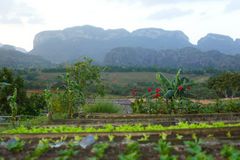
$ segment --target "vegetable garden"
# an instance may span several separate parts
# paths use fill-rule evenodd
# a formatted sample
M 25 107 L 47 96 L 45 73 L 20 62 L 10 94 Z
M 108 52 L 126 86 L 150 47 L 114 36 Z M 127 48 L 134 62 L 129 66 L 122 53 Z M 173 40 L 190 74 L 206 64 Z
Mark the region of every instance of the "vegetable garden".
M 44 105 L 43 111 L 37 117 L 33 117 L 20 120 L 19 115 L 21 109 L 18 99 L 20 89 L 7 82 L 0 83 L 1 90 L 6 90 L 11 86 L 11 94 L 6 99 L 5 107 L 10 106 L 7 111 L 10 123 L 0 127 L 0 160 L 16 159 L 23 160 L 51 159 L 58 160 L 69 160 L 73 159 L 80 160 L 177 160 L 240 160 L 240 100 L 232 100 L 225 102 L 218 100 L 213 104 L 205 105 L 191 101 L 189 97 L 189 91 L 194 82 L 184 77 L 181 77 L 181 69 L 172 80 L 159 73 L 155 76 L 159 84 L 148 88 L 145 94 L 139 95 L 136 90 L 132 89 L 132 95 L 134 100 L 129 108 L 132 112 L 128 114 L 121 112 L 121 106 L 107 102 L 95 102 L 96 96 L 103 94 L 103 86 L 101 83 L 99 68 L 91 64 L 92 60 L 88 60 L 80 62 L 68 69 L 66 74 L 62 76 L 63 81 L 62 88 L 58 88 L 54 93 L 51 89 L 46 89 L 39 98 L 35 97 L 37 104 Z M 237 94 L 236 89 L 234 93 Z

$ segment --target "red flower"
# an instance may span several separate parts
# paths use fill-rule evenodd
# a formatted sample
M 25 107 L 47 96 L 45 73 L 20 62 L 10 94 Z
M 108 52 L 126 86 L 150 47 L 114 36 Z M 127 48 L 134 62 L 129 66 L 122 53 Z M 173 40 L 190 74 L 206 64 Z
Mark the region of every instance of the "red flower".
M 157 92 L 154 96 L 154 98 L 159 98 L 161 95 L 158 93 Z
M 148 90 L 148 92 L 152 92 L 152 88 L 149 87 Z
M 137 94 L 137 93 L 136 89 L 132 89 L 131 92 L 132 96 L 136 96 Z
M 160 88 L 156 88 L 156 93 L 158 93 L 162 90 Z
M 187 86 L 187 89 L 190 90 L 191 90 L 191 86 Z
M 178 89 L 178 91 L 182 91 L 183 90 L 183 86 L 179 86 Z

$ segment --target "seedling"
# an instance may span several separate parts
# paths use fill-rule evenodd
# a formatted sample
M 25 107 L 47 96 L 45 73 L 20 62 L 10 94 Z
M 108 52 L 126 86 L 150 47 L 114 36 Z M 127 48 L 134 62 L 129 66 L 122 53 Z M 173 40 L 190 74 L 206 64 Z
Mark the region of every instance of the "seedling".
M 99 138 L 97 134 L 95 136 L 94 134 L 94 139 L 96 142 Z
M 144 142 L 148 141 L 150 136 L 144 133 L 143 136 L 144 137 L 142 137 L 137 141 L 141 141 Z
M 176 139 L 181 140 L 182 140 L 183 136 L 178 134 L 176 134 Z
M 162 140 L 166 140 L 168 135 L 167 134 L 163 132 L 164 133 L 159 134 L 159 135 Z
M 231 138 L 232 136 L 230 131 L 228 131 L 226 135 L 228 138 Z
M 197 141 L 198 138 L 197 137 L 196 133 L 193 133 L 192 135 L 192 139 L 195 141 Z
M 125 137 L 125 138 L 127 141 L 131 141 L 132 137 L 132 135 L 131 134 L 127 134 Z
M 109 142 L 113 142 L 114 138 L 115 138 L 114 135 L 108 135 Z
M 83 138 L 84 137 L 78 136 L 74 136 L 74 140 L 77 141 L 81 141 Z

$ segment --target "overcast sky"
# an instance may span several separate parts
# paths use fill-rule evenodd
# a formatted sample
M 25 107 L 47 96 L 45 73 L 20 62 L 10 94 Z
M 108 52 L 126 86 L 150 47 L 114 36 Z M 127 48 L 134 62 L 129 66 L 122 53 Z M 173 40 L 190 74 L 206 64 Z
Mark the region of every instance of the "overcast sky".
M 0 43 L 15 45 L 30 50 L 32 49 L 32 42 L 35 34 L 44 30 L 50 30 L 63 29 L 67 27 L 78 26 L 87 24 L 105 28 L 105 29 L 114 28 L 124 28 L 130 31 L 138 28 L 153 27 L 169 30 L 182 30 L 190 39 L 191 43 L 196 43 L 198 39 L 204 36 L 208 33 L 217 33 L 227 35 L 229 35 L 234 38 L 240 38 L 240 0 L 0 0 Z

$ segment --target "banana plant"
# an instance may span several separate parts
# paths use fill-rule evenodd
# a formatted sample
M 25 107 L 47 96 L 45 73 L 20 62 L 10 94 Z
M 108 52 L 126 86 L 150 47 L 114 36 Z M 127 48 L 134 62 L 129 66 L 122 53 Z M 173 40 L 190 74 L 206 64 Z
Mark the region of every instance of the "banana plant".
M 192 83 L 189 79 L 185 77 L 181 77 L 180 75 L 181 73 L 181 69 L 179 69 L 174 79 L 169 79 L 161 73 L 157 73 L 156 76 L 156 78 L 160 84 L 162 94 L 167 100 L 182 97 L 184 94 L 186 90 L 190 89 L 190 87 L 192 84 Z

